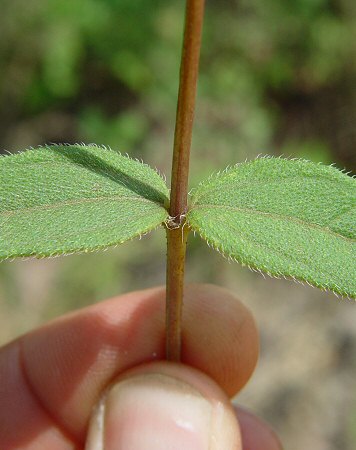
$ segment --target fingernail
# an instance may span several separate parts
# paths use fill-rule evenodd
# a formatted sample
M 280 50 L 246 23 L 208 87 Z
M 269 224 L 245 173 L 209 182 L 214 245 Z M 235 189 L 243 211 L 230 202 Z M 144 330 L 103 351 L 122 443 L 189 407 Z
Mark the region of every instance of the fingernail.
M 203 397 L 201 393 L 193 387 L 185 382 L 164 374 L 152 373 L 137 375 L 122 381 L 113 386 L 99 405 L 91 423 L 86 450 L 163 450 L 172 449 L 197 450 L 218 449 L 223 448 L 214 444 L 215 438 L 212 432 L 217 418 L 221 426 L 222 415 L 217 414 L 215 405 Z

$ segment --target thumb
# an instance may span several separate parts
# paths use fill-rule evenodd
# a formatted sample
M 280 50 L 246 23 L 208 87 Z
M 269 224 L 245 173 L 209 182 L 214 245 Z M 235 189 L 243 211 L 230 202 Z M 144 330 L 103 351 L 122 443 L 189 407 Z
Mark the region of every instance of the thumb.
M 188 366 L 166 362 L 159 362 L 140 366 L 121 375 L 105 392 L 95 410 L 90 421 L 86 450 L 167 450 L 242 450 L 240 432 L 234 411 L 227 396 L 216 383 L 204 374 Z

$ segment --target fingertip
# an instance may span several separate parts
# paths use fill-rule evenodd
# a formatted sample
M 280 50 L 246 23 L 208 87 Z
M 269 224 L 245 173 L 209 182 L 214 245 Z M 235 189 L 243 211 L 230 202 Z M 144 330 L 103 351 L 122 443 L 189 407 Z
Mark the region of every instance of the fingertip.
M 239 407 L 235 407 L 235 412 L 240 425 L 243 450 L 283 450 L 282 445 L 277 435 L 271 427 L 271 426 L 245 409 Z
M 203 371 L 219 383 L 230 397 L 234 396 L 247 382 L 251 376 L 256 366 L 259 352 L 259 336 L 255 320 L 250 310 L 232 293 L 226 289 L 214 285 L 204 284 L 191 284 L 186 287 L 183 314 L 183 334 L 182 361 Z
M 168 449 L 203 450 L 207 448 L 214 450 L 241 450 L 240 434 L 234 411 L 227 396 L 217 384 L 204 374 L 193 368 L 176 363 L 160 362 L 138 367 L 123 374 L 112 384 L 101 399 L 100 406 L 95 409 L 90 424 L 86 450 L 121 450 Z

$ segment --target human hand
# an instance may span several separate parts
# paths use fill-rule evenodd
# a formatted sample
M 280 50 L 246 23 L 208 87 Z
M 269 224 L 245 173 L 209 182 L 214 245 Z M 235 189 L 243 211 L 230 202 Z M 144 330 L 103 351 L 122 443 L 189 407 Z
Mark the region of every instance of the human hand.
M 252 374 L 258 355 L 258 338 L 255 324 L 250 312 L 226 290 L 210 285 L 187 285 L 185 293 L 182 352 L 182 365 L 155 360 L 164 360 L 164 288 L 158 288 L 126 294 L 64 316 L 20 338 L 0 349 L 0 450 L 77 450 L 85 448 L 91 450 L 195 449 L 234 450 L 281 450 L 278 440 L 267 426 L 248 412 L 232 407 L 229 399 L 241 389 Z M 104 445 L 101 438 L 99 422 L 105 409 Z M 88 433 L 88 425 L 94 406 L 99 404 L 103 407 L 97 408 Z

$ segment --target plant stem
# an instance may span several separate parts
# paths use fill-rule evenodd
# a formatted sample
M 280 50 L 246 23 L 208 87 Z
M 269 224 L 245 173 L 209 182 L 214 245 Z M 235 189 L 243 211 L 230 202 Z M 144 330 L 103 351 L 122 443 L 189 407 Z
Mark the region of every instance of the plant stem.
M 187 197 L 190 151 L 195 105 L 201 38 L 205 0 L 186 0 L 185 26 L 181 62 L 179 88 L 174 141 L 171 186 L 170 206 L 171 226 L 167 226 L 167 260 L 166 317 L 166 356 L 168 360 L 180 361 L 181 345 L 181 320 L 183 299 L 185 253 L 188 230 L 184 225 L 184 216 L 187 211 Z
M 181 347 L 181 326 L 183 299 L 184 279 L 184 272 L 185 254 L 188 231 L 187 227 L 183 228 L 171 229 L 167 229 L 167 271 L 166 294 L 166 356 L 167 360 L 176 361 L 180 361 Z
M 186 7 L 185 26 L 182 55 L 181 59 L 180 78 L 174 140 L 172 172 L 171 189 L 170 216 L 176 217 L 186 212 L 190 149 L 191 143 L 194 114 L 200 50 L 202 25 L 203 21 L 204 5 L 204 0 L 187 0 Z

